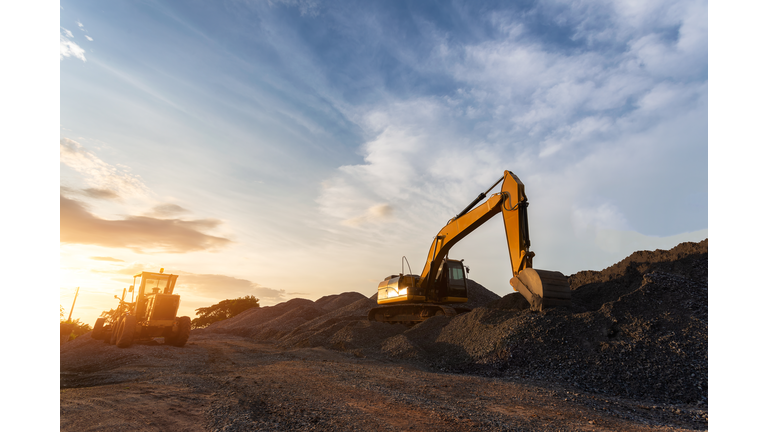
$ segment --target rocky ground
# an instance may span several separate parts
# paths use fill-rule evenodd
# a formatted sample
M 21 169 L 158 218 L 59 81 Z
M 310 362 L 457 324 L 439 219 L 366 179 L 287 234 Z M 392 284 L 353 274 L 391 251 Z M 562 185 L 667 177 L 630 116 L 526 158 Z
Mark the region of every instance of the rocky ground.
M 187 346 L 179 349 L 152 341 L 123 350 L 83 336 L 61 348 L 61 430 L 143 429 L 148 430 L 432 430 L 702 430 L 707 428 L 707 240 L 697 243 L 684 243 L 668 251 L 641 251 L 602 271 L 585 271 L 570 276 L 573 306 L 532 313 L 521 295 L 514 293 L 501 298 L 473 281 L 470 285 L 473 311 L 452 318 L 435 317 L 411 328 L 367 321 L 367 312 L 375 303 L 374 298 L 352 291 L 315 300 L 295 299 L 275 306 L 253 309 L 204 329 L 194 331 Z

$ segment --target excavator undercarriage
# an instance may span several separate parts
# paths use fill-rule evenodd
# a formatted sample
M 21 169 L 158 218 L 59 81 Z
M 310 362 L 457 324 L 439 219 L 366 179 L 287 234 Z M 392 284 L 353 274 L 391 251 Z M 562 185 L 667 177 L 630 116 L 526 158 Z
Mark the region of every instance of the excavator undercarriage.
M 410 304 L 388 305 L 376 307 L 369 312 L 368 317 L 369 321 L 375 321 L 393 323 L 402 323 L 408 325 L 412 325 L 423 321 L 434 316 L 444 316 L 451 317 L 457 315 L 457 311 L 455 308 L 445 305 L 426 303 L 414 303 Z
M 568 280 L 561 272 L 532 269 L 534 253 L 530 249 L 527 208 L 528 203 L 522 182 L 511 171 L 505 171 L 504 176 L 485 192 L 481 194 L 461 212 L 449 221 L 434 239 L 421 275 L 403 274 L 389 276 L 379 284 L 377 299 L 378 306 L 369 311 L 368 319 L 374 321 L 412 325 L 438 315 L 452 316 L 470 310 L 456 305 L 468 301 L 467 287 L 463 261 L 448 259 L 448 252 L 452 246 L 498 213 L 502 212 L 513 275 L 510 284 L 527 299 L 533 311 L 540 311 L 545 308 L 569 305 L 571 296 Z M 501 191 L 477 206 L 500 181 L 502 185 Z

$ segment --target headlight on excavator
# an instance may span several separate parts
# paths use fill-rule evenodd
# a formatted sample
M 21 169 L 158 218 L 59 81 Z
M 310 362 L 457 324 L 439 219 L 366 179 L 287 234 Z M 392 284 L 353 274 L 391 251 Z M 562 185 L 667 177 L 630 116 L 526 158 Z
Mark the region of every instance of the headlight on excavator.
M 387 298 L 388 297 L 389 298 L 403 296 L 407 296 L 408 292 L 408 287 L 403 287 L 405 288 L 398 289 L 396 288 L 388 290 Z

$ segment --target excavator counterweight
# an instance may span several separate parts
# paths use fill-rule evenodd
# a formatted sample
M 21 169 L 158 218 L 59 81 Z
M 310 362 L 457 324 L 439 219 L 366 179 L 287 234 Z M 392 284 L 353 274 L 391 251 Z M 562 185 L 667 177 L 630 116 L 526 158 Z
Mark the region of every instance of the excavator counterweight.
M 567 306 L 570 302 L 570 289 L 567 278 L 561 272 L 532 269 L 534 253 L 530 249 L 527 208 L 528 203 L 523 184 L 511 171 L 505 171 L 503 177 L 447 223 L 435 237 L 429 250 L 424 268 L 420 275 L 407 274 L 391 275 L 379 284 L 377 300 L 378 306 L 369 312 L 369 320 L 394 323 L 414 324 L 436 315 L 452 316 L 463 310 L 449 305 L 468 302 L 466 279 L 463 261 L 448 259 L 448 252 L 452 246 L 497 214 L 502 213 L 513 276 L 509 283 L 529 301 L 532 310 L 539 311 L 546 307 Z M 501 191 L 481 203 L 488 193 L 501 182 Z

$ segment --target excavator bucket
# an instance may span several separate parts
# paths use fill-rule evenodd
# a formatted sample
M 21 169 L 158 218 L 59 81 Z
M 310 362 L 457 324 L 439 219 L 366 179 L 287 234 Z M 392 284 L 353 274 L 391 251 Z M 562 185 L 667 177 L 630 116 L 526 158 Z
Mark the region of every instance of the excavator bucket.
M 568 280 L 561 272 L 525 268 L 509 281 L 514 289 L 522 294 L 527 299 L 531 306 L 531 310 L 540 311 L 544 308 L 560 306 L 568 306 L 571 302 L 571 292 Z

